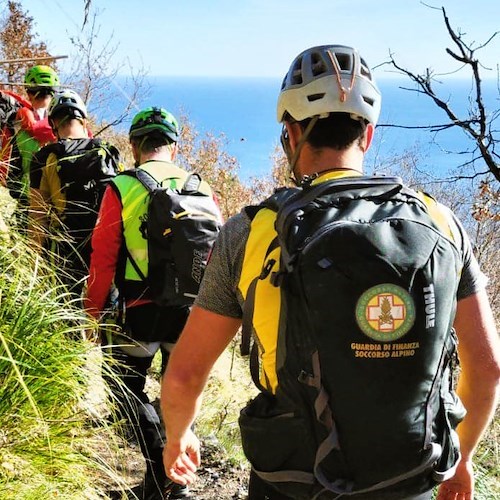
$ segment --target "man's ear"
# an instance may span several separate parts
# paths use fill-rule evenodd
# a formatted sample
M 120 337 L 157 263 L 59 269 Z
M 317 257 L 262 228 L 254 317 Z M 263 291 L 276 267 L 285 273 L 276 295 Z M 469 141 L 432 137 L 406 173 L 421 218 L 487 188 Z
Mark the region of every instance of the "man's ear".
M 139 149 L 137 143 L 134 141 L 130 141 L 130 144 L 132 152 L 133 157 L 135 162 L 138 162 L 139 160 Z
M 48 121 L 54 135 L 58 138 L 59 138 L 58 132 L 58 128 L 59 128 L 58 124 L 55 120 L 48 118 Z
M 290 147 L 292 151 L 295 151 L 297 145 L 303 132 L 302 128 L 298 122 L 285 122 L 285 126 L 288 134 L 289 142 Z
M 172 145 L 172 152 L 171 156 L 173 162 L 174 161 L 178 152 L 178 143 L 176 143 Z

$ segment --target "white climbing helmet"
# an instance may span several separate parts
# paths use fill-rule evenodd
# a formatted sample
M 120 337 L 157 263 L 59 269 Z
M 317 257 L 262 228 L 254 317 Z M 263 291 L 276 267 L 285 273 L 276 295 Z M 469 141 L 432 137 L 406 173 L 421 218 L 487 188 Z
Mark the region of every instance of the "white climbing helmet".
M 283 81 L 277 105 L 277 116 L 278 122 L 283 122 L 287 113 L 295 120 L 299 121 L 316 116 L 323 118 L 334 112 L 348 113 L 355 119 L 364 119 L 375 126 L 380 113 L 381 103 L 381 95 L 368 66 L 355 48 L 339 45 L 326 45 L 309 48 L 298 55 L 292 63 Z

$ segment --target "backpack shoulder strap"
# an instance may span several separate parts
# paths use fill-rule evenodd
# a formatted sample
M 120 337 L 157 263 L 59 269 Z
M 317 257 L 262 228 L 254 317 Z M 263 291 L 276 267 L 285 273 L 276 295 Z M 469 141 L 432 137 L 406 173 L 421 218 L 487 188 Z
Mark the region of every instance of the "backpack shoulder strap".
M 124 176 L 132 177 L 136 179 L 145 187 L 148 192 L 152 192 L 158 188 L 159 184 L 149 173 L 139 168 L 134 168 L 134 169 L 122 171 L 119 175 Z M 124 243 L 123 247 L 125 255 L 130 262 L 136 272 L 143 282 L 146 282 L 147 280 L 146 276 L 142 272 L 129 251 L 126 244 Z
M 136 179 L 146 188 L 148 192 L 152 192 L 157 189 L 160 185 L 153 176 L 144 170 L 139 168 L 135 168 L 131 170 L 125 170 L 118 175 L 125 175 Z
M 256 205 L 248 205 L 243 209 L 248 217 L 252 221 L 260 210 L 264 208 L 267 208 L 275 212 L 278 212 L 280 208 L 289 200 L 293 197 L 298 195 L 302 190 L 298 188 L 277 188 L 273 194 L 266 199 L 260 203 Z
M 422 191 L 417 191 L 416 193 L 419 199 L 424 203 L 427 208 L 429 214 L 432 219 L 439 228 L 447 237 L 453 241 L 457 241 L 449 221 L 445 214 L 441 209 L 437 201 L 430 195 Z
M 63 144 L 59 142 L 54 142 L 56 143 L 50 143 L 44 146 L 38 150 L 35 154 L 40 154 L 41 157 L 48 158 L 48 157 L 51 153 L 56 155 L 57 159 L 58 158 L 63 154 L 65 150 Z
M 200 175 L 196 173 L 191 173 L 187 178 L 181 190 L 182 194 L 186 194 L 198 192 L 201 184 L 202 180 Z
M 248 288 L 243 309 L 240 348 L 241 355 L 250 355 L 250 372 L 255 385 L 262 391 L 267 391 L 261 384 L 259 379 L 258 358 L 255 343 L 251 350 L 251 344 L 253 333 L 253 315 L 255 304 L 256 288 L 259 281 L 265 279 L 269 274 L 274 264 L 274 260 L 269 261 L 268 258 L 271 252 L 279 246 L 279 242 L 278 237 L 274 237 L 266 251 L 261 273 L 253 279 Z M 278 213 L 279 208 L 288 199 L 295 195 L 299 190 L 295 188 L 281 188 L 268 198 L 259 204 L 245 207 L 244 210 L 249 219 L 252 221 L 261 209 L 266 208 Z

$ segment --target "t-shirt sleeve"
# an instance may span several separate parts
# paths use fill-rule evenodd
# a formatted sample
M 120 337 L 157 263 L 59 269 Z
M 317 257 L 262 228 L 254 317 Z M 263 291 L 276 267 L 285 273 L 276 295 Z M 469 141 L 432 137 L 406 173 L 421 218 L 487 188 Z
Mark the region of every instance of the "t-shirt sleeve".
M 460 300 L 477 293 L 485 289 L 487 284 L 488 279 L 481 270 L 478 262 L 474 254 L 471 242 L 462 224 L 451 210 L 444 206 L 440 205 L 447 213 L 451 226 L 455 241 L 461 252 L 463 265 L 462 271 L 457 292 L 457 299 Z
M 212 312 L 225 316 L 236 318 L 242 318 L 242 310 L 241 301 L 237 289 L 243 260 L 244 252 L 250 228 L 250 221 L 243 211 L 229 219 L 222 228 L 212 251 L 196 301 L 196 305 Z

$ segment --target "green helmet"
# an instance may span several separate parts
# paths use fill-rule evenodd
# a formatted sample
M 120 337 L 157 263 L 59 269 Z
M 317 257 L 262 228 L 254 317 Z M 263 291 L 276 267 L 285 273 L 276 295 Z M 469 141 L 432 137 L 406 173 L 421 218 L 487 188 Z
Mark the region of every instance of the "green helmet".
M 174 143 L 178 141 L 179 131 L 178 123 L 174 116 L 163 108 L 157 107 L 149 107 L 139 112 L 133 119 L 129 132 L 129 138 L 133 138 L 148 135 L 158 135 L 166 137 L 169 141 Z
M 28 70 L 25 76 L 24 83 L 30 88 L 49 88 L 53 90 L 59 86 L 59 79 L 57 74 L 51 67 L 44 65 L 37 65 Z

